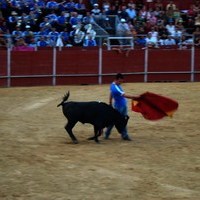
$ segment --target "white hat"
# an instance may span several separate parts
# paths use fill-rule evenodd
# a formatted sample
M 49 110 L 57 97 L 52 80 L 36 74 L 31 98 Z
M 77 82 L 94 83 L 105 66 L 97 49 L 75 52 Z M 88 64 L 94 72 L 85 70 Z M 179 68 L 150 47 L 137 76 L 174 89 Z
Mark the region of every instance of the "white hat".
M 28 25 L 26 25 L 25 28 L 30 28 L 30 26 Z
M 11 15 L 17 15 L 19 14 L 15 11 L 13 11 L 12 10 Z
M 127 21 L 123 18 L 119 21 L 124 22 L 125 22 Z
M 92 6 L 96 7 L 100 6 L 96 3 Z

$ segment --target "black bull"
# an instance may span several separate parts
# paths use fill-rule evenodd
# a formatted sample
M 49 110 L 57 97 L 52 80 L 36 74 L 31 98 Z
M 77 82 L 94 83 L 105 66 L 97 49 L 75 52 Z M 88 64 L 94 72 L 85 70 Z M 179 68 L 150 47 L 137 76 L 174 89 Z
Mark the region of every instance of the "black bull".
M 92 124 L 94 127 L 94 136 L 87 139 L 94 140 L 98 143 L 99 142 L 98 137 L 101 135 L 103 128 L 107 127 L 111 125 L 114 125 L 120 134 L 123 131 L 127 124 L 129 117 L 121 114 L 111 106 L 105 103 L 101 102 L 94 101 L 88 102 L 73 102 L 75 101 L 66 102 L 69 96 L 69 91 L 63 98 L 62 102 L 56 106 L 58 107 L 62 105 L 62 107 L 63 113 L 68 120 L 68 122 L 65 127 L 65 128 L 73 142 L 74 143 L 78 143 L 78 142 L 72 131 L 73 127 L 75 126 L 77 122 L 86 123 Z

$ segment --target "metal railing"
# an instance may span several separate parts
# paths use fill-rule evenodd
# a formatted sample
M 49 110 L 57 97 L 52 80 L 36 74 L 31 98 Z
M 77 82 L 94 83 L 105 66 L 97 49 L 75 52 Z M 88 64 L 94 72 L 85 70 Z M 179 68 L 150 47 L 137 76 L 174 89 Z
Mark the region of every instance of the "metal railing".
M 102 77 L 105 76 L 109 76 L 113 74 L 111 73 L 103 73 L 103 49 L 102 45 L 105 38 L 99 37 L 99 45 L 97 50 L 96 53 L 98 53 L 98 73 L 96 74 L 92 73 L 76 74 L 60 74 L 56 73 L 57 71 L 57 51 L 62 51 L 62 48 L 56 48 L 56 46 L 52 46 L 52 59 L 51 57 L 52 63 L 52 74 L 46 74 L 40 75 L 42 74 L 28 75 L 14 75 L 11 73 L 12 65 L 12 54 L 13 48 L 12 50 L 12 45 L 9 45 L 5 48 L 7 49 L 6 58 L 3 59 L 7 61 L 6 72 L 6 76 L 5 74 L 1 74 L 1 69 L 0 70 L 0 80 L 2 79 L 6 79 L 7 81 L 7 87 L 11 87 L 11 79 L 14 78 L 29 78 L 33 77 L 37 78 L 46 77 L 51 77 L 52 79 L 52 85 L 56 85 L 56 79 L 59 77 L 77 77 L 75 76 L 81 77 L 86 76 L 84 77 L 93 76 L 98 76 L 98 84 L 102 84 Z M 152 74 L 190 74 L 190 81 L 193 82 L 195 81 L 194 75 L 200 73 L 198 70 L 195 70 L 195 62 L 194 62 L 196 58 L 195 48 L 194 44 L 188 46 L 188 49 L 184 49 L 183 51 L 189 51 L 190 53 L 190 66 L 188 71 L 182 70 L 184 71 L 164 71 L 166 72 L 160 71 L 149 71 L 149 51 L 152 49 L 147 47 L 148 48 L 143 49 L 144 53 L 144 71 L 138 72 L 130 72 L 124 73 L 130 75 L 139 74 L 144 75 L 144 82 L 148 82 L 148 76 Z M 135 51 L 133 41 L 134 43 L 133 37 L 129 38 L 132 42 L 132 46 L 130 46 L 131 50 Z M 115 37 L 111 37 L 109 39 L 114 39 L 118 40 L 123 38 Z M 108 46 L 107 50 L 112 50 L 112 45 Z M 36 47 L 34 50 L 37 51 L 41 51 Z M 0 69 L 2 66 L 0 63 Z M 107 37 L 107 41 L 109 41 L 108 38 Z M 87 58 L 86 61 L 84 62 L 87 62 Z M 162 51 L 162 49 L 159 50 Z M 0 52 L 2 51 L 1 49 Z

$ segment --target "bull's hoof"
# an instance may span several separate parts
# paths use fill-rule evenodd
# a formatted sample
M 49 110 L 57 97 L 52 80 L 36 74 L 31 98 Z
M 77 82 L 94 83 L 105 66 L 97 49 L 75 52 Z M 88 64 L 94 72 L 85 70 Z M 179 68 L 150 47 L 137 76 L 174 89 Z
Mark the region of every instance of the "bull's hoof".
M 78 141 L 77 140 L 73 140 L 74 145 L 75 144 L 78 144 Z
M 100 144 L 99 140 L 96 140 L 94 141 L 98 144 Z
M 93 137 L 89 137 L 88 140 L 94 140 L 95 139 L 94 135 Z

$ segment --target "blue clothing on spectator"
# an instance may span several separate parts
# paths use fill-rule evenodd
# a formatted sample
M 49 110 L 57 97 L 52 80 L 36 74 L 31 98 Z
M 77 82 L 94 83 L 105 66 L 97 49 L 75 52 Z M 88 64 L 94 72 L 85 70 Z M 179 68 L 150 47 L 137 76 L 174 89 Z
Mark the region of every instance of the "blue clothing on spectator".
M 82 44 L 86 47 L 98 46 L 97 45 L 96 40 L 94 39 L 85 39 L 84 44 Z
M 75 9 L 75 4 L 72 0 L 72 2 L 68 2 L 65 4 L 64 5 L 64 6 L 68 12 L 73 12 Z
M 64 16 L 60 16 L 57 18 L 57 22 L 61 25 L 65 25 L 65 24 L 67 21 L 66 17 Z
M 37 46 L 41 47 L 45 47 L 49 46 L 48 42 L 44 40 L 39 41 L 37 42 Z
M 50 1 L 46 3 L 46 8 L 51 9 L 57 9 L 58 7 L 58 3 L 55 1 Z
M 8 4 L 6 0 L 0 0 L 0 9 L 6 9 L 8 6 Z
M 45 8 L 45 4 L 44 0 L 38 0 L 36 3 L 36 5 L 40 8 Z

